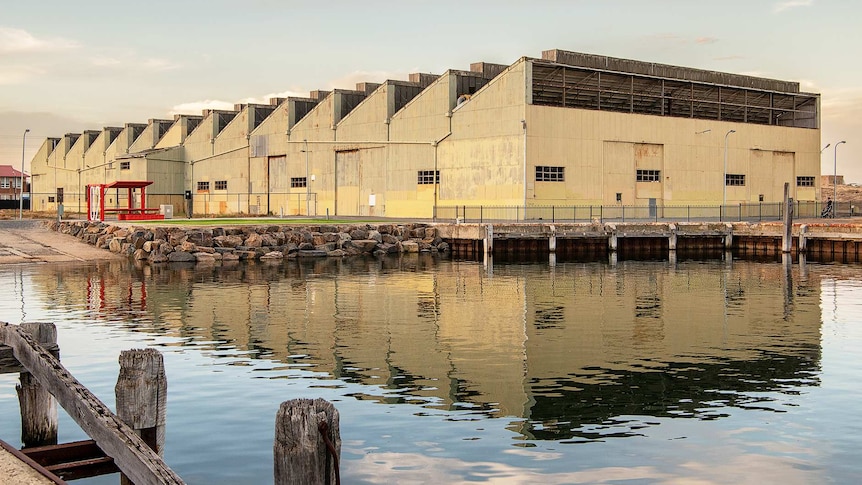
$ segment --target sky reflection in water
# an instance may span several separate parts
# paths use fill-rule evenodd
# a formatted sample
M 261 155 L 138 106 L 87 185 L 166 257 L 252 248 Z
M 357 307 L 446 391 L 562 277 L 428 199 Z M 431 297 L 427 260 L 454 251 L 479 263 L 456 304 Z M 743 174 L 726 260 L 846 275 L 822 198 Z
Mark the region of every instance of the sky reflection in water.
M 156 345 L 165 355 L 169 383 L 166 461 L 190 483 L 271 483 L 273 423 L 279 402 L 299 397 L 325 397 L 341 412 L 343 475 L 349 483 L 435 482 L 544 483 L 593 483 L 629 480 L 653 483 L 688 481 L 711 483 L 848 481 L 862 471 L 851 451 L 862 446 L 861 421 L 852 410 L 862 395 L 855 384 L 862 374 L 859 358 L 860 279 L 856 267 L 742 262 L 604 262 L 501 264 L 490 267 L 423 256 L 404 259 L 297 262 L 224 268 L 188 267 L 139 268 L 119 262 L 77 267 L 49 265 L 0 268 L 0 313 L 5 321 L 54 321 L 58 325 L 62 359 L 73 374 L 112 407 L 119 350 Z M 0 376 L 0 436 L 14 444 L 20 432 L 13 376 Z M 83 433 L 64 415 L 61 420 L 61 442 L 82 438 Z M 115 483 L 114 476 L 79 483 Z

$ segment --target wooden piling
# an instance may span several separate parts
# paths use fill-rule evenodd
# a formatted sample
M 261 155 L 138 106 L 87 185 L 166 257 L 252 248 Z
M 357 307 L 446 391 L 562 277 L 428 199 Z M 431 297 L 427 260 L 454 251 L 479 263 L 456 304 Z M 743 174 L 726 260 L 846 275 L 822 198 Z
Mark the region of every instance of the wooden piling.
M 98 445 L 107 455 L 113 458 L 117 466 L 138 485 L 163 485 L 174 484 L 179 485 L 184 483 L 141 439 L 137 434 L 69 373 L 56 358 L 36 343 L 32 337 L 15 326 L 0 322 L 0 342 L 11 347 L 16 359 L 38 379 L 47 388 L 69 415 Z
M 136 432 L 148 446 L 160 456 L 163 456 L 165 437 L 167 383 L 162 354 L 154 348 L 122 351 L 119 357 L 120 370 L 115 390 L 117 416 Z M 133 483 L 123 476 L 120 484 L 129 485 Z
M 785 182 L 784 187 L 784 196 L 783 200 L 784 204 L 784 210 L 782 246 L 782 253 L 790 253 L 792 249 L 792 236 L 793 214 L 793 201 L 789 196 L 789 183 Z
M 274 485 L 326 485 L 339 482 L 339 463 L 341 444 L 339 425 L 339 412 L 329 401 L 319 398 L 314 400 L 308 399 L 298 399 L 282 402 L 276 417 L 274 449 Z
M 31 373 L 25 370 L 20 373 L 20 385 L 16 386 L 21 414 L 21 439 L 24 448 L 49 445 L 56 445 L 58 441 L 58 417 L 56 401 L 49 391 L 43 386 L 38 381 Z M 21 329 L 32 336 L 34 340 L 44 348 L 56 347 L 57 339 L 56 326 L 52 323 L 21 323 Z

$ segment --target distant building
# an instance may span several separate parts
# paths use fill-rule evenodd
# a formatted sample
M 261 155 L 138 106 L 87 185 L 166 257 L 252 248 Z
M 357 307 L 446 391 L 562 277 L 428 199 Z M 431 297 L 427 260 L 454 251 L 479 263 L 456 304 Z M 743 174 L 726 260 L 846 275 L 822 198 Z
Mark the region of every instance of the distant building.
M 821 179 L 821 184 L 831 186 L 836 184 L 836 180 L 838 185 L 844 185 L 844 175 L 823 175 Z
M 240 104 L 232 110 L 205 110 L 201 116 L 180 115 L 171 120 L 158 120 L 47 139 L 33 160 L 34 209 L 54 209 L 59 191 L 68 210 L 85 207 L 84 185 L 122 180 L 153 180 L 147 191 L 148 205 L 173 204 L 181 214 L 189 203 L 196 214 L 255 214 L 432 217 L 437 208 L 457 206 L 543 207 L 636 205 L 646 207 L 780 202 L 786 182 L 795 201 L 815 201 L 820 199 L 820 95 L 801 92 L 798 83 L 550 49 L 539 58 L 523 57 L 510 65 L 474 63 L 468 71 L 450 69 L 442 74 L 411 73 L 409 79 L 357 84 L 354 89 L 317 90 L 304 97 L 273 98 L 269 104 Z M 115 193 L 105 203 L 118 204 Z
M 22 173 L 10 165 L 0 165 L 0 200 L 19 200 L 22 194 Z M 23 195 L 25 198 L 29 196 L 29 176 L 24 173 L 23 184 L 24 188 Z

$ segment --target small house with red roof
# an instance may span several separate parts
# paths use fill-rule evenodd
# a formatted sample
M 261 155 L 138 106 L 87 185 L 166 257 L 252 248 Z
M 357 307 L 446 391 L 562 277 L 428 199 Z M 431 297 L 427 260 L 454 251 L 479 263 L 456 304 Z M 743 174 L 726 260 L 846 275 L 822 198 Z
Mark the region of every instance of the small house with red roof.
M 22 192 L 22 173 L 14 168 L 12 165 L 0 165 L 0 200 L 19 200 Z M 24 173 L 23 178 L 24 191 L 25 197 L 29 197 L 29 176 Z

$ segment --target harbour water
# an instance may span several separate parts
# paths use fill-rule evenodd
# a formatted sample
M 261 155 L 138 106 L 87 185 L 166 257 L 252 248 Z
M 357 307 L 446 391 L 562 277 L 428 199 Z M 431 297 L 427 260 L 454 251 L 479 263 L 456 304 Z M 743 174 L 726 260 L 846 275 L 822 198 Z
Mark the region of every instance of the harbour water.
M 862 397 L 862 273 L 859 266 L 726 260 L 596 261 L 481 264 L 422 254 L 383 259 L 318 260 L 224 266 L 137 267 L 128 262 L 0 267 L 0 321 L 55 321 L 63 365 L 113 409 L 120 350 L 154 346 L 164 354 L 168 380 L 167 463 L 190 484 L 271 483 L 274 416 L 282 400 L 320 396 L 333 402 L 341 414 L 342 476 L 345 483 L 595 483 L 605 481 L 644 483 L 849 483 L 861 476 L 862 420 L 857 410 Z M 20 426 L 14 374 L 0 376 L 0 437 L 19 446 Z M 60 442 L 85 439 L 84 433 L 61 411 Z M 115 475 L 75 483 L 117 483 Z

